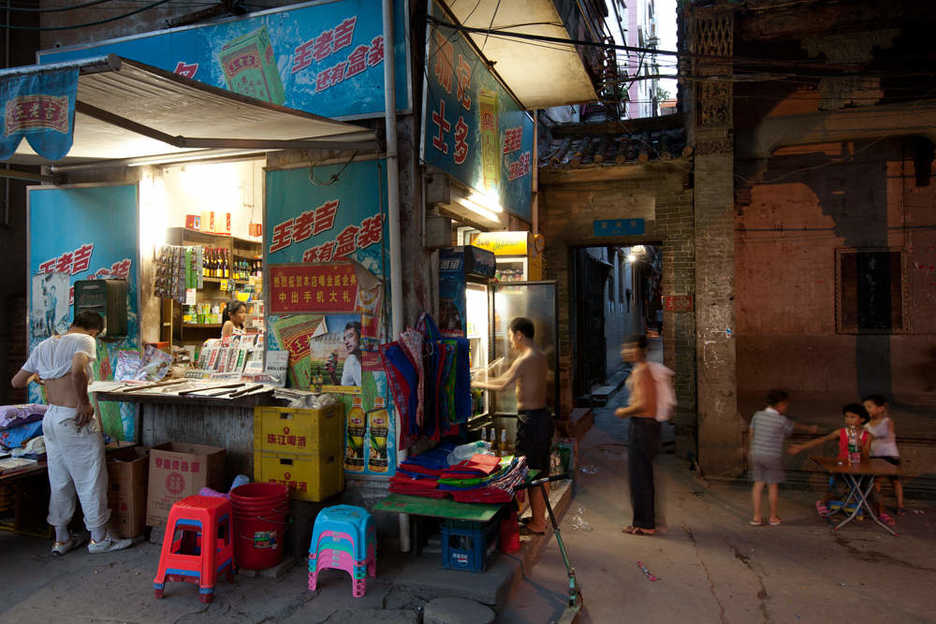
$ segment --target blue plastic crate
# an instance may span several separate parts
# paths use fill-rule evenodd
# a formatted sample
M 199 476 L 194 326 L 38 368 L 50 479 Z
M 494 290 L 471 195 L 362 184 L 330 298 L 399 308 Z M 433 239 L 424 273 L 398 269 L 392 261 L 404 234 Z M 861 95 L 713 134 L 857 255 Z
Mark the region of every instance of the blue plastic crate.
M 497 550 L 499 531 L 499 517 L 485 524 L 449 520 L 444 522 L 441 528 L 442 554 L 442 568 L 464 571 L 479 572 L 484 571 L 490 558 Z

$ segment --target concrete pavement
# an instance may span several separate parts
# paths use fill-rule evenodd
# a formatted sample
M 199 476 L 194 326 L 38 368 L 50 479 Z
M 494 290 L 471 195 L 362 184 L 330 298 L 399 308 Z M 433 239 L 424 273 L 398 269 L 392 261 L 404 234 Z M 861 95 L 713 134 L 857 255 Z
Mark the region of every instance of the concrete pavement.
M 656 477 L 660 535 L 639 538 L 620 532 L 631 520 L 626 464 L 627 423 L 614 417 L 613 410 L 627 399 L 623 389 L 603 408 L 596 410 L 596 425 L 582 442 L 575 497 L 562 523 L 562 533 L 583 592 L 587 612 L 580 622 L 604 622 L 823 623 L 848 620 L 866 622 L 936 622 L 931 596 L 936 577 L 936 509 L 931 504 L 908 501 L 914 511 L 898 520 L 899 538 L 888 535 L 870 521 L 854 522 L 836 533 L 816 515 L 813 504 L 818 495 L 811 491 L 782 489 L 779 512 L 785 523 L 779 527 L 749 527 L 751 508 L 749 486 L 700 482 L 675 455 L 658 455 Z M 554 540 L 544 551 L 532 575 L 516 585 L 498 622 L 514 624 L 540 624 L 557 618 L 565 605 L 567 578 Z M 638 560 L 659 580 L 651 582 L 637 564 Z

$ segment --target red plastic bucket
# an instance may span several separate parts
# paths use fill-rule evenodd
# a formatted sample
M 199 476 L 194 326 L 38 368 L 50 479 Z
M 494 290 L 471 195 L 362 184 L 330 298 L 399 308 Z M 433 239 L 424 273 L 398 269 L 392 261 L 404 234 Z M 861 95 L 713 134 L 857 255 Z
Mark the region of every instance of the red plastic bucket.
M 233 510 L 233 515 L 235 558 L 238 566 L 246 569 L 261 570 L 275 566 L 282 560 L 284 539 L 289 505 L 288 490 L 285 486 L 274 483 L 250 483 L 235 488 L 230 494 Z

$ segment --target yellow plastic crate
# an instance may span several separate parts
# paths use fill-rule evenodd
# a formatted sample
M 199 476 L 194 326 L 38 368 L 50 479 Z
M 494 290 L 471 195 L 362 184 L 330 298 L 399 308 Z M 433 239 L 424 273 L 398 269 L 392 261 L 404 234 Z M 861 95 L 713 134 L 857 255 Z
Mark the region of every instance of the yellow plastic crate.
M 255 480 L 259 482 L 274 482 L 283 484 L 290 488 L 291 498 L 310 501 L 321 501 L 336 494 L 344 489 L 344 473 L 341 453 L 336 453 L 318 456 L 306 454 L 260 452 L 254 451 L 254 470 Z
M 318 409 L 263 407 L 254 408 L 254 451 L 299 454 L 341 454 L 344 441 L 344 410 L 341 403 Z

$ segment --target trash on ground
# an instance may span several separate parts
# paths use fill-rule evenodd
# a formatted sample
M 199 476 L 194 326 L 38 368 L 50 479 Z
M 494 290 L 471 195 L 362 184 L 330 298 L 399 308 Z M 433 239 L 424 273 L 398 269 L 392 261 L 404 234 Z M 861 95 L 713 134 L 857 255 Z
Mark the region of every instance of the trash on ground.
M 585 511 L 583 505 L 578 505 L 570 521 L 570 529 L 578 531 L 589 532 L 593 531 L 593 528 L 588 521 L 584 519 L 584 515 Z
M 641 561 L 637 561 L 637 565 L 642 571 L 647 578 L 651 581 L 656 581 L 660 579 L 651 573 L 647 567 Z

